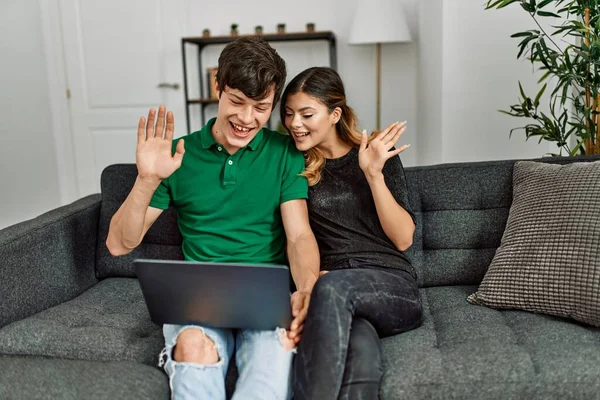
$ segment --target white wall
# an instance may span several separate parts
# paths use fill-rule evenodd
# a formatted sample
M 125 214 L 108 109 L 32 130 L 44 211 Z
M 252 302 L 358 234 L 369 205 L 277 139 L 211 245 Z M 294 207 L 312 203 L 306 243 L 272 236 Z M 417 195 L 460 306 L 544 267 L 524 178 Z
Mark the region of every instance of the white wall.
M 397 120 L 407 120 L 409 127 L 402 140 L 413 145 L 402 157 L 406 166 L 462 161 L 538 157 L 555 149 L 532 141 L 526 143 L 521 133 L 508 137 L 509 130 L 524 122 L 497 113 L 517 100 L 517 80 L 533 91 L 535 81 L 530 64 L 516 60 L 516 40 L 509 37 L 514 32 L 531 27 L 532 22 L 517 5 L 503 10 L 484 10 L 485 1 L 459 0 L 397 0 L 402 1 L 414 41 L 408 44 L 387 44 L 382 46 L 382 126 Z M 31 217 L 56 206 L 71 195 L 59 192 L 59 184 L 73 177 L 57 176 L 57 160 L 62 171 L 69 162 L 57 159 L 52 130 L 52 117 L 49 99 L 39 1 L 3 0 L 0 4 L 0 35 L 2 98 L 0 102 L 1 133 L 0 158 L 0 227 Z M 209 28 L 213 35 L 228 34 L 230 23 L 238 23 L 242 34 L 252 32 L 255 25 L 263 25 L 265 32 L 273 32 L 277 23 L 285 22 L 289 31 L 304 31 L 306 22 L 314 22 L 318 30 L 333 30 L 337 38 L 338 69 L 345 82 L 350 103 L 359 115 L 361 127 L 373 129 L 375 124 L 376 96 L 375 45 L 349 46 L 347 42 L 356 0 L 308 0 L 300 2 L 230 0 L 226 6 L 205 0 L 189 0 L 185 35 L 201 35 L 203 28 Z M 289 79 L 308 66 L 329 64 L 325 43 L 278 43 L 274 45 L 288 61 Z M 215 65 L 220 48 L 206 49 L 204 66 Z M 70 140 L 63 136 L 60 149 Z M 364 21 L 375 25 L 378 21 Z
M 51 120 L 41 21 L 40 7 L 38 1 L 4 0 L 0 3 L 0 89 L 2 93 L 0 101 L 0 228 L 31 218 L 60 204 L 60 198 L 55 147 L 51 126 Z
M 517 84 L 519 80 L 533 93 L 536 79 L 528 62 L 516 60 L 518 41 L 509 37 L 512 33 L 532 27 L 533 20 L 516 5 L 502 10 L 484 10 L 485 1 L 457 0 L 399 0 L 403 4 L 413 39 L 411 44 L 386 44 L 382 46 L 382 126 L 397 120 L 408 120 L 408 128 L 402 141 L 413 145 L 402 157 L 406 166 L 463 161 L 539 157 L 555 149 L 544 143 L 538 145 L 535 140 L 526 142 L 522 133 L 518 132 L 510 140 L 509 130 L 525 122 L 500 114 L 497 110 L 506 108 L 517 100 Z M 286 22 L 288 31 L 302 31 L 306 22 L 315 22 L 318 28 L 336 32 L 338 51 L 338 69 L 346 84 L 349 101 L 358 113 L 362 127 L 372 130 L 375 126 L 376 87 L 375 45 L 351 46 L 347 44 L 353 11 L 358 0 L 307 0 L 301 3 L 289 3 L 276 0 L 262 0 L 260 7 L 241 0 L 231 0 L 228 8 L 206 13 L 206 2 L 191 3 L 187 30 L 189 35 L 200 35 L 204 28 L 209 28 L 213 35 L 228 34 L 230 23 L 239 23 L 241 33 L 251 33 L 255 25 L 263 25 L 265 31 L 274 31 L 277 22 Z M 307 66 L 327 64 L 326 47 L 307 43 L 291 44 L 276 43 L 276 47 L 288 62 L 290 78 Z M 206 51 L 205 64 L 215 64 L 221 47 Z M 375 25 L 378 21 L 364 21 Z
M 516 4 L 501 10 L 485 10 L 482 2 L 462 0 L 444 0 L 442 16 L 442 85 L 441 90 L 442 108 L 442 155 L 436 162 L 449 162 L 540 157 L 555 149 L 545 142 L 538 146 L 536 138 L 526 142 L 523 131 L 515 131 L 511 140 L 508 135 L 511 129 L 525 124 L 525 120 L 515 118 L 499 113 L 498 109 L 507 109 L 518 101 L 518 80 L 522 83 L 528 94 L 535 95 L 536 82 L 540 75 L 534 75 L 531 63 L 516 59 L 518 39 L 509 38 L 512 33 L 534 28 L 536 22 Z M 432 131 L 427 130 L 422 135 L 428 136 Z
M 210 12 L 206 12 L 209 2 L 199 1 L 190 3 L 187 35 L 200 36 L 204 28 L 210 29 L 212 35 L 228 35 L 231 23 L 238 23 L 240 34 L 252 33 L 255 25 L 262 25 L 265 33 L 274 32 L 278 23 L 286 23 L 287 32 L 304 31 L 306 22 L 315 22 L 317 30 L 330 30 L 336 33 L 337 44 L 338 70 L 345 82 L 349 103 L 357 112 L 362 129 L 374 130 L 376 121 L 376 45 L 349 46 L 347 42 L 357 0 L 306 0 L 302 2 L 283 2 L 279 0 L 262 0 L 259 4 L 242 0 L 230 0 L 227 7 L 212 7 Z M 382 102 L 381 123 L 383 127 L 392 122 L 407 120 L 410 127 L 405 134 L 404 143 L 410 143 L 414 146 L 403 155 L 406 165 L 417 164 L 415 148 L 418 125 L 417 114 L 417 94 L 418 48 L 416 42 L 408 44 L 386 44 L 382 46 Z M 301 42 L 297 43 L 274 43 L 273 45 L 288 62 L 288 81 L 303 69 L 316 65 L 328 65 L 327 47 L 322 43 Z M 413 38 L 418 37 L 418 0 L 400 0 L 404 5 Z M 204 49 L 203 67 L 215 66 L 221 47 L 214 46 Z M 192 60 L 188 69 L 193 71 L 194 61 Z M 364 21 L 366 25 L 377 21 Z M 191 121 L 199 121 L 198 116 Z M 208 117 L 215 114 L 208 112 Z
M 417 154 L 417 160 L 416 164 L 427 165 L 441 162 L 444 141 L 443 106 L 444 102 L 442 97 L 444 64 L 443 55 L 443 2 L 448 0 L 428 0 L 419 2 L 418 18 L 419 36 L 417 40 L 418 46 L 418 61 L 417 65 L 418 87 L 417 103 L 418 107 L 418 133 L 416 146 L 414 150 Z

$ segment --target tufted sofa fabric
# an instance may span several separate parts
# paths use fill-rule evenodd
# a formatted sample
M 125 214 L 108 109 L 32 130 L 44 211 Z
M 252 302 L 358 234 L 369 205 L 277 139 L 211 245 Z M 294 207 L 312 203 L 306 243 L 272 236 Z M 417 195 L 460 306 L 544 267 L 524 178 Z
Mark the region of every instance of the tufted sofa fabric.
M 416 270 L 421 287 L 462 284 L 478 284 L 482 279 L 493 257 L 502 237 L 512 199 L 512 162 L 484 162 L 482 163 L 463 163 L 424 167 L 406 168 L 406 176 L 410 204 L 416 218 L 417 227 L 412 245 L 407 252 Z
M 600 330 L 564 319 L 521 311 L 500 311 L 467 303 L 464 298 L 476 290 L 477 286 L 444 286 L 421 289 L 425 317 L 423 325 L 415 330 L 382 340 L 385 370 L 381 391 L 381 399 L 597 399 L 600 395 Z
M 515 160 L 452 164 L 406 168 L 410 203 L 418 221 L 414 242 L 408 253 L 418 274 L 425 314 L 423 325 L 415 330 L 382 340 L 385 369 L 381 390 L 381 399 L 600 399 L 600 330 L 568 320 L 520 311 L 499 311 L 469 304 L 465 298 L 476 290 L 501 241 L 512 200 L 512 172 Z M 110 219 L 130 191 L 137 173 L 135 164 L 109 166 L 102 174 L 102 194 L 90 196 L 31 220 L 0 231 L 0 399 L 5 392 L 15 399 L 45 398 L 32 381 L 58 391 L 54 398 L 82 398 L 76 394 L 97 390 L 98 398 L 164 398 L 168 396 L 168 383 L 163 372 L 156 368 L 157 357 L 163 346 L 162 330 L 151 322 L 132 265 L 134 258 L 182 259 L 175 210 L 164 212 L 148 232 L 141 246 L 126 256 L 113 258 L 104 246 Z M 557 163 L 596 161 L 599 157 L 541 159 L 537 161 Z M 232 366 L 227 376 L 227 389 L 230 394 L 235 384 L 235 370 Z M 100 392 L 93 378 L 95 374 L 109 385 Z M 60 383 L 69 386 L 60 393 Z
M 109 362 L 98 362 L 52 358 L 17 357 L 11 356 L 0 356 L 0 399 L 13 400 L 42 400 L 51 399 L 72 400 L 91 399 L 98 400 L 137 399 L 141 400 L 152 399 L 169 399 L 169 388 L 166 375 L 156 368 L 138 363 L 113 361 Z
M 132 261 L 138 258 L 155 259 L 174 259 L 179 260 L 183 259 L 181 247 L 182 238 L 177 225 L 177 216 L 174 209 L 169 209 L 163 212 L 144 237 L 141 244 L 129 254 L 119 257 L 115 257 L 110 254 L 105 243 L 111 218 L 129 194 L 137 175 L 137 167 L 133 164 L 120 164 L 107 167 L 103 172 L 101 178 L 102 204 L 100 209 L 97 246 L 96 251 L 96 275 L 99 279 L 110 277 L 135 277 Z
M 161 329 L 151 321 L 137 280 L 130 278 L 109 278 L 102 281 L 78 297 L 25 319 L 14 323 L 0 330 L 0 354 L 25 355 L 85 360 L 110 361 L 114 360 L 138 362 L 156 366 L 159 352 L 165 347 Z

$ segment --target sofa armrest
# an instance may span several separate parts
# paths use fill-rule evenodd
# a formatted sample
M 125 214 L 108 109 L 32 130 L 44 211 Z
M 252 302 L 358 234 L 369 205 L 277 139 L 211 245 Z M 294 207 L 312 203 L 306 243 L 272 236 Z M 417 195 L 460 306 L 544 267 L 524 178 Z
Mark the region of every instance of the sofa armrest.
M 83 198 L 65 206 L 55 209 L 30 220 L 11 226 L 0 231 L 0 327 L 24 318 L 75 297 L 96 283 L 95 270 L 95 254 L 101 197 L 97 194 Z

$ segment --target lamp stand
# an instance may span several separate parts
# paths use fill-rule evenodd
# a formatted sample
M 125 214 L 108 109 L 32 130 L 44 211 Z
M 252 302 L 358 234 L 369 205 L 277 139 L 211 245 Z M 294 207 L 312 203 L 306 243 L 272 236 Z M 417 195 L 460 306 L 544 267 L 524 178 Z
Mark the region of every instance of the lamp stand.
M 380 125 L 381 103 L 381 43 L 376 43 L 376 66 L 377 70 L 376 75 L 377 95 L 376 106 L 376 128 L 378 132 L 380 129 Z

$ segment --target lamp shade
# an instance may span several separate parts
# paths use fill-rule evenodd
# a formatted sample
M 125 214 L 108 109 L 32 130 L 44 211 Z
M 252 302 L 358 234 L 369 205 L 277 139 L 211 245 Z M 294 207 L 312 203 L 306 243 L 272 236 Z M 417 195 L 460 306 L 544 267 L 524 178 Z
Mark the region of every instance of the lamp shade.
M 408 42 L 412 40 L 403 9 L 400 0 L 357 0 L 357 6 L 355 10 L 349 37 L 349 44 L 366 44 L 385 43 Z

